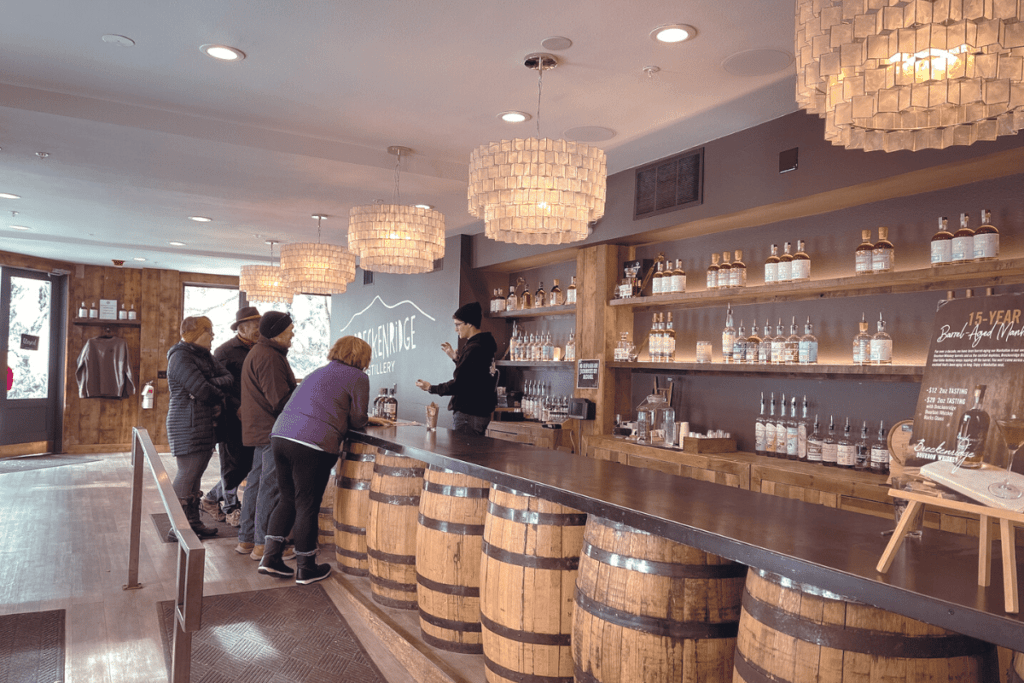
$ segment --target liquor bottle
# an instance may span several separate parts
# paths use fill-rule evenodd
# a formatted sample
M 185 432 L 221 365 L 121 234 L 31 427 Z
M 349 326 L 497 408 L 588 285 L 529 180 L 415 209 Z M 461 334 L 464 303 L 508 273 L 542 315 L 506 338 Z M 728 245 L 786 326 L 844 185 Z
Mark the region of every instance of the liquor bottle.
M 731 252 L 726 251 L 722 253 L 722 259 L 718 273 L 718 289 L 727 289 L 732 287 L 731 263 L 730 265 Z
M 652 317 L 652 323 L 648 337 L 648 346 L 650 361 L 655 362 L 661 362 L 661 348 L 660 317 L 660 313 L 655 313 Z
M 947 229 L 948 221 L 947 217 L 940 217 L 938 220 L 938 230 L 935 235 L 931 238 L 931 265 L 935 267 L 951 263 L 952 259 L 952 245 L 953 235 Z
M 761 339 L 757 334 L 756 322 L 751 325 L 751 334 L 747 337 L 746 346 L 746 363 L 760 363 L 760 353 Z
M 506 300 L 506 311 L 515 311 L 519 309 L 518 301 L 519 302 L 516 292 L 517 285 L 509 287 L 509 293 Z
M 771 395 L 769 416 L 764 424 L 765 451 L 764 455 L 768 457 L 775 457 L 776 426 L 775 419 L 775 402 L 774 391 Z
M 681 259 L 676 259 L 675 264 L 675 268 L 672 273 L 671 283 L 671 291 L 674 293 L 685 293 L 686 289 L 686 274 Z
M 781 317 L 776 328 L 776 336 L 772 338 L 771 355 L 771 364 L 776 365 L 785 364 L 785 350 L 786 336 L 784 332 Z
M 890 455 L 887 443 L 884 421 L 880 421 L 879 431 L 876 440 L 871 444 L 870 453 L 869 465 L 872 472 L 887 474 L 889 471 L 889 463 Z
M 760 340 L 757 354 L 757 362 L 760 364 L 771 364 L 771 353 L 773 341 L 769 322 L 767 319 L 763 328 L 763 335 Z
M 803 240 L 797 240 L 797 251 L 793 256 L 793 260 L 791 266 L 791 278 L 793 281 L 806 280 L 810 280 L 811 260 L 809 256 L 805 251 L 805 244 Z
M 89 317 L 91 319 L 98 319 L 98 311 L 96 301 L 90 302 Z
M 822 455 L 823 441 L 819 429 L 819 423 L 818 416 L 816 413 L 813 426 L 813 432 L 807 437 L 807 462 L 815 464 L 822 464 Z
M 788 421 L 786 418 L 786 398 L 784 393 L 781 398 L 779 415 L 776 424 L 775 457 L 785 459 L 787 450 L 787 437 Z
M 731 287 L 736 288 L 745 287 L 747 283 L 747 269 L 742 260 L 742 250 L 735 250 L 734 259 L 731 265 L 730 276 Z
M 118 320 L 127 320 L 127 310 L 124 303 L 122 301 L 120 310 L 118 312 Z
M 859 331 L 853 340 L 853 364 L 858 365 L 866 365 L 870 363 L 870 349 L 871 337 L 868 333 L 868 324 L 866 321 L 866 315 L 862 313 L 862 320 L 859 324 Z
M 765 400 L 764 393 L 762 390 L 761 394 L 759 415 L 755 421 L 755 453 L 760 456 L 765 456 L 765 427 L 766 423 L 765 410 Z
M 375 398 L 373 404 L 372 411 L 373 417 L 382 417 L 383 415 L 382 402 L 386 395 L 386 388 L 381 387 L 378 394 Z
M 524 289 L 520 300 L 520 304 L 519 308 L 522 310 L 528 310 L 534 307 L 533 296 L 529 289 L 528 285 L 523 280 Z
M 128 313 L 128 320 L 133 321 L 131 320 L 136 320 L 137 316 L 136 312 L 134 308 L 134 304 L 131 304 Z
M 548 332 L 545 337 L 542 349 L 542 360 L 547 362 L 554 361 L 554 348 L 550 332 Z
M 87 318 L 89 314 L 85 301 L 82 301 L 80 308 L 78 310 L 78 318 Z
M 870 443 L 868 439 L 868 430 L 866 419 L 863 423 L 860 438 L 855 445 L 855 469 L 863 471 L 869 467 L 870 459 Z
M 771 244 L 771 252 L 764 265 L 764 284 L 774 284 L 777 280 L 777 276 L 779 260 L 778 253 L 778 246 L 775 244 Z
M 804 394 L 802 402 L 802 412 L 800 421 L 798 422 L 797 445 L 797 459 L 802 462 L 808 461 L 808 438 L 810 427 L 808 420 L 808 407 L 807 396 Z
M 974 248 L 973 240 L 974 238 L 974 232 L 969 226 L 969 218 L 966 213 L 962 213 L 960 217 L 960 229 L 953 234 L 952 247 L 952 263 L 965 263 L 973 260 Z
M 663 355 L 666 362 L 675 362 L 676 340 L 672 312 L 666 312 L 667 319 L 664 324 L 663 335 Z
M 978 261 L 984 261 L 996 259 L 999 254 L 999 231 L 994 226 L 990 224 L 991 218 L 991 212 L 987 209 L 981 209 L 981 224 L 974 234 L 973 243 L 973 260 Z
M 514 361 L 518 360 L 518 348 L 519 342 L 518 329 L 514 320 L 512 334 L 509 343 L 508 351 L 510 360 Z
M 565 348 L 565 361 L 575 361 L 576 353 L 576 342 L 574 330 L 571 330 Z
M 784 242 L 784 251 L 780 258 L 777 270 L 776 282 L 788 282 L 792 280 L 792 267 L 793 257 L 791 254 L 791 242 Z
M 790 334 L 786 339 L 784 345 L 784 364 L 797 364 L 799 361 L 799 347 L 801 338 L 798 331 L 794 315 L 790 329 Z
M 813 334 L 813 328 L 808 316 L 805 326 L 805 334 L 799 339 L 798 362 L 801 364 L 816 364 L 818 352 L 818 340 Z
M 493 313 L 497 312 L 496 302 L 497 294 L 497 288 L 492 289 L 492 297 L 490 298 L 489 305 L 490 303 L 489 310 L 492 314 Z
M 746 353 L 747 351 L 747 339 L 744 325 L 741 319 L 734 342 L 732 357 L 732 362 L 737 363 L 743 363 L 748 362 Z
M 786 424 L 787 433 L 786 448 L 786 458 L 789 460 L 798 460 L 799 446 L 799 423 L 797 419 L 796 408 L 796 396 L 791 396 L 790 411 L 790 418 Z
M 854 443 L 851 439 L 851 430 L 849 417 L 847 417 L 843 435 L 838 442 L 837 447 L 837 458 L 836 465 L 841 468 L 846 469 L 850 469 L 854 468 L 856 461 L 856 448 Z
M 548 298 L 548 306 L 556 306 L 563 305 L 565 302 L 558 278 L 553 280 L 553 285 Z
M 895 254 L 893 245 L 888 239 L 888 228 L 883 226 L 878 228 L 879 236 L 879 241 L 874 245 L 872 255 L 872 269 L 873 273 L 893 272 L 894 268 L 894 262 Z
M 733 323 L 733 316 L 730 304 L 727 310 L 727 318 L 725 327 L 722 333 L 722 350 L 723 362 L 728 363 L 732 361 L 733 348 L 735 343 L 736 333 Z
M 614 351 L 613 357 L 615 361 L 628 361 L 629 359 L 630 342 L 628 340 L 628 333 L 623 331 L 620 335 L 620 339 Z
M 871 337 L 870 346 L 870 364 L 875 365 L 892 365 L 892 340 L 889 334 L 885 330 L 885 324 L 880 311 L 877 327 L 877 332 Z
M 497 298 L 495 302 L 495 308 L 496 312 L 501 312 L 505 311 L 506 307 L 506 300 L 501 287 L 496 290 Z
M 665 273 L 663 268 L 664 263 L 660 261 L 657 264 L 656 271 L 652 278 L 652 295 L 660 295 L 664 293 L 664 285 Z
M 547 304 L 547 296 L 543 286 L 543 282 L 541 281 L 535 296 L 533 304 L 533 307 L 538 308 L 544 308 Z
M 715 252 L 712 256 L 712 262 L 707 271 L 706 290 L 716 290 L 719 288 L 718 281 L 718 277 L 719 267 L 718 263 L 719 259 L 719 255 Z
M 564 303 L 574 305 L 577 303 L 577 294 L 576 277 L 577 276 L 573 275 L 569 286 L 566 292 L 566 299 Z
M 822 443 L 822 465 L 833 467 L 837 465 L 838 453 L 838 445 L 835 439 L 835 431 L 834 416 L 830 415 L 830 425 L 826 436 Z
M 871 240 L 871 229 L 862 230 L 862 243 L 855 249 L 855 275 L 866 275 L 873 273 L 873 259 L 874 245 Z
M 960 419 L 956 440 L 958 457 L 963 459 L 961 467 L 971 469 L 976 469 L 981 467 L 985 451 L 985 445 L 990 424 L 990 417 L 983 407 L 984 396 L 987 389 L 986 385 L 977 385 L 974 389 L 974 402 L 972 408 L 964 412 Z
M 384 416 L 385 418 L 393 421 L 397 421 L 397 416 L 399 404 L 396 397 L 397 385 L 396 385 L 391 388 L 387 397 L 382 401 Z

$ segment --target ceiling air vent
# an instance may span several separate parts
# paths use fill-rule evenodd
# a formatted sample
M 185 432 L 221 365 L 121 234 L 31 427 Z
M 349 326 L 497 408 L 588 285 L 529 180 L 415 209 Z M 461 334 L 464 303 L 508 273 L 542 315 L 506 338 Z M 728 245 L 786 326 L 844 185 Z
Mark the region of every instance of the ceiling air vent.
M 702 198 L 704 147 L 669 158 L 660 160 L 637 169 L 635 177 L 635 193 L 634 220 L 644 218 L 701 204 Z

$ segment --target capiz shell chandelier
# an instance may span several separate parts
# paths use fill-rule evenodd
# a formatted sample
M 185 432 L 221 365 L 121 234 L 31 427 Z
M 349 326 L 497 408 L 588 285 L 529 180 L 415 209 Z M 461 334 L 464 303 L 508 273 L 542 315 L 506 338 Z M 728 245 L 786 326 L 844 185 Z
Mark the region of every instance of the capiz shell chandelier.
M 589 235 L 590 223 L 603 217 L 606 194 L 607 172 L 606 156 L 603 150 L 586 144 L 540 137 L 540 100 L 543 71 L 557 67 L 557 60 L 553 55 L 537 53 L 526 56 L 524 63 L 528 68 L 538 70 L 538 87 L 537 138 L 505 140 L 480 146 L 471 154 L 468 189 L 468 210 L 471 215 L 485 220 L 485 236 L 498 241 L 520 244 L 563 244 L 583 240 Z
M 1024 127 L 1024 27 L 1021 0 L 796 0 L 797 104 L 825 119 L 825 139 L 848 148 L 892 151 L 950 147 L 1015 134 Z
M 342 246 L 320 243 L 321 221 L 327 217 L 321 214 L 313 214 L 313 218 L 317 219 L 318 235 L 318 243 L 301 243 L 284 245 L 281 249 L 281 267 L 295 293 L 322 295 L 340 294 L 346 292 L 347 284 L 355 280 L 355 256 Z
M 291 303 L 293 299 L 293 291 L 280 267 L 271 265 L 248 265 L 240 267 L 239 289 L 246 293 L 246 298 L 249 302 L 272 303 Z M 273 246 L 279 242 L 272 240 L 265 241 L 271 247 L 271 261 L 273 261 Z

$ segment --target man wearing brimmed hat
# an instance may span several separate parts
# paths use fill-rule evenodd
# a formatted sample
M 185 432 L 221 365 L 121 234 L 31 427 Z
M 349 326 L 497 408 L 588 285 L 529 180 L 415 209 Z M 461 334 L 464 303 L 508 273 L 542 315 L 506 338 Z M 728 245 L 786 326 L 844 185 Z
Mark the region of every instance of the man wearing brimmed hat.
M 219 346 L 214 353 L 214 358 L 226 367 L 236 379 L 226 399 L 225 410 L 218 419 L 216 430 L 220 463 L 221 481 L 200 500 L 200 508 L 219 521 L 227 520 L 234 526 L 239 526 L 240 506 L 235 489 L 247 475 L 252 466 L 254 448 L 243 445 L 240 415 L 241 403 L 241 382 L 242 368 L 246 357 L 259 338 L 259 327 L 260 313 L 255 307 L 247 306 L 236 311 L 236 320 L 230 327 L 237 335 Z

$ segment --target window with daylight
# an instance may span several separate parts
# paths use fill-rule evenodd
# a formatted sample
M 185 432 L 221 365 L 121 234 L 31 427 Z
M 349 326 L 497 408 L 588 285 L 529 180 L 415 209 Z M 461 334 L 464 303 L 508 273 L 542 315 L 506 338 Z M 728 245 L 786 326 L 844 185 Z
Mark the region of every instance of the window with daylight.
M 7 399 L 38 399 L 47 397 L 49 384 L 51 285 L 49 281 L 12 276 L 11 281 L 11 292 L 8 347 L 8 364 L 13 373 L 13 384 L 7 395 Z M 33 345 L 23 344 L 25 336 L 37 340 Z

